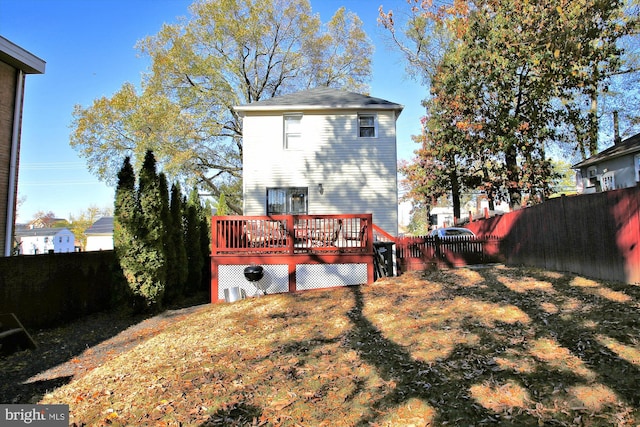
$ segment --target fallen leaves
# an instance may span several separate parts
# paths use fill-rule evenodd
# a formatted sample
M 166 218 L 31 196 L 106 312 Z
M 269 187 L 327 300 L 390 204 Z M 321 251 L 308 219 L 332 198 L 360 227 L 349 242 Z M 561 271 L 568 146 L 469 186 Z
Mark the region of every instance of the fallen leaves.
M 637 317 L 637 302 L 623 285 L 603 284 L 559 273 L 499 266 L 483 270 L 462 269 L 409 274 L 369 286 L 269 296 L 225 304 L 213 305 L 165 326 L 160 332 L 145 331 L 145 340 L 48 395 L 42 403 L 70 403 L 72 422 L 94 425 L 287 425 L 369 425 L 390 426 L 498 423 L 502 420 L 515 425 L 543 424 L 551 420 L 558 425 L 626 425 L 639 420 L 632 398 L 637 395 L 640 324 Z M 610 297 L 619 293 L 632 299 Z M 602 288 L 614 293 L 603 297 Z

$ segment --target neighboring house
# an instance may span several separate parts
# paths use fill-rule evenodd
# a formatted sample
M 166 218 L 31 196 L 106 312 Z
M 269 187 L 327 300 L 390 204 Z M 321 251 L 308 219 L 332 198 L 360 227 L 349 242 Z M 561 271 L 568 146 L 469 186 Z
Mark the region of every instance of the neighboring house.
M 43 217 L 41 218 L 37 218 L 31 221 L 26 227 L 30 229 L 45 228 L 51 228 L 53 224 L 58 223 L 67 223 L 67 220 L 63 218 Z
M 75 236 L 68 228 L 39 228 L 35 229 L 18 230 L 15 234 L 18 245 L 18 253 L 24 255 L 44 254 L 52 251 L 56 253 L 61 253 L 74 252 L 75 248 Z
M 640 181 L 640 133 L 617 143 L 605 150 L 571 167 L 576 170 L 576 176 L 577 192 L 582 193 L 592 193 L 637 186 Z
M 45 69 L 45 62 L 6 39 L 0 36 L 0 242 L 4 256 L 10 256 L 13 249 L 14 224 L 16 212 L 18 169 L 25 79 L 27 74 L 43 74 Z
M 398 215 L 396 121 L 404 106 L 378 98 L 322 87 L 234 107 L 243 120 L 243 190 L 245 215 L 295 214 L 335 214 L 372 213 L 374 223 L 392 235 L 398 235 Z
M 113 250 L 114 248 L 113 234 L 114 226 L 114 217 L 103 217 L 98 220 L 89 228 L 85 232 L 86 240 L 85 251 Z

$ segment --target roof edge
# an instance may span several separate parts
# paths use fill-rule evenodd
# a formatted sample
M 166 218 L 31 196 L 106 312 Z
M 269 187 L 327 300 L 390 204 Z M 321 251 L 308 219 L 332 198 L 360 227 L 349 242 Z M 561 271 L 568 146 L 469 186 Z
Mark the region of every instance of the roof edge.
M 392 106 L 372 105 L 316 105 L 312 106 L 308 105 L 280 105 L 258 106 L 247 105 L 235 106 L 232 108 L 236 111 L 241 112 L 266 111 L 302 111 L 331 110 L 389 110 L 402 111 L 405 107 L 400 104 L 392 104 Z
M 44 74 L 45 70 L 46 62 L 38 57 L 5 38 L 0 35 L 0 60 L 19 69 L 28 74 Z

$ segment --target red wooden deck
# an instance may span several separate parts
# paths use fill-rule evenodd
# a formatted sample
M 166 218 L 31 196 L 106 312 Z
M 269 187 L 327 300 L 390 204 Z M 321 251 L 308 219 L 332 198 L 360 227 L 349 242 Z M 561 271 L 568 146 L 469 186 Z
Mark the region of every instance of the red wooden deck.
M 261 216 L 216 216 L 212 218 L 211 294 L 212 302 L 223 300 L 221 289 L 238 286 L 250 290 L 253 286 L 243 277 L 242 268 L 249 265 L 262 265 L 273 283 L 267 285 L 272 287 L 271 292 L 293 292 L 303 289 L 317 289 L 342 285 L 373 283 L 373 226 L 371 214 L 352 214 L 348 215 L 283 215 Z M 284 289 L 283 281 L 287 282 Z

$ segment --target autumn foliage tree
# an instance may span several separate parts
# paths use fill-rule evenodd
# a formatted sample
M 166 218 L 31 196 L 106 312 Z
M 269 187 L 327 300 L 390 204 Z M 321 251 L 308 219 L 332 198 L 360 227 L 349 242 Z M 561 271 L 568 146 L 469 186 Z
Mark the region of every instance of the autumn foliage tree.
M 196 2 L 190 7 L 191 17 L 172 25 L 165 25 L 158 34 L 141 41 L 138 48 L 151 59 L 150 69 L 139 88 L 127 82 L 113 96 L 96 99 L 89 107 L 76 106 L 73 115 L 71 145 L 86 159 L 90 170 L 102 179 L 111 182 L 124 157 L 129 156 L 139 168 L 147 150 L 153 150 L 168 176 L 199 187 L 217 198 L 223 193 L 230 212 L 241 213 L 242 124 L 233 107 L 316 86 L 347 87 L 351 90 L 366 92 L 371 72 L 372 47 L 357 16 L 341 7 L 326 24 L 312 10 L 308 0 L 243 0 L 235 1 L 210 0 Z
M 523 192 L 529 196 L 529 202 L 542 199 L 551 192 L 555 176 L 546 151 L 553 144 L 571 143 L 576 150 L 588 146 L 593 153 L 595 136 L 598 132 L 595 110 L 582 108 L 586 99 L 592 102 L 607 86 L 608 78 L 619 69 L 622 52 L 616 42 L 631 31 L 637 23 L 637 17 L 625 16 L 621 2 L 613 0 L 550 1 L 482 0 L 471 2 L 456 1 L 450 6 L 437 6 L 431 1 L 421 2 L 410 0 L 413 5 L 406 33 L 409 45 L 400 45 L 410 62 L 426 67 L 420 74 L 430 83 L 430 95 L 426 103 L 430 109 L 424 135 L 419 139 L 423 144 L 416 157 L 416 164 L 446 164 L 452 176 L 449 183 L 454 200 L 460 180 L 454 178 L 456 171 L 464 170 L 468 183 L 486 191 L 490 199 L 503 198 L 515 209 L 524 203 Z M 434 40 L 420 33 L 434 28 L 445 32 L 447 42 L 432 62 L 424 61 L 425 40 Z M 393 14 L 381 12 L 381 20 L 398 41 Z M 428 150 L 424 150 L 424 140 L 429 142 Z M 417 187 L 424 187 L 423 182 L 416 182 Z

